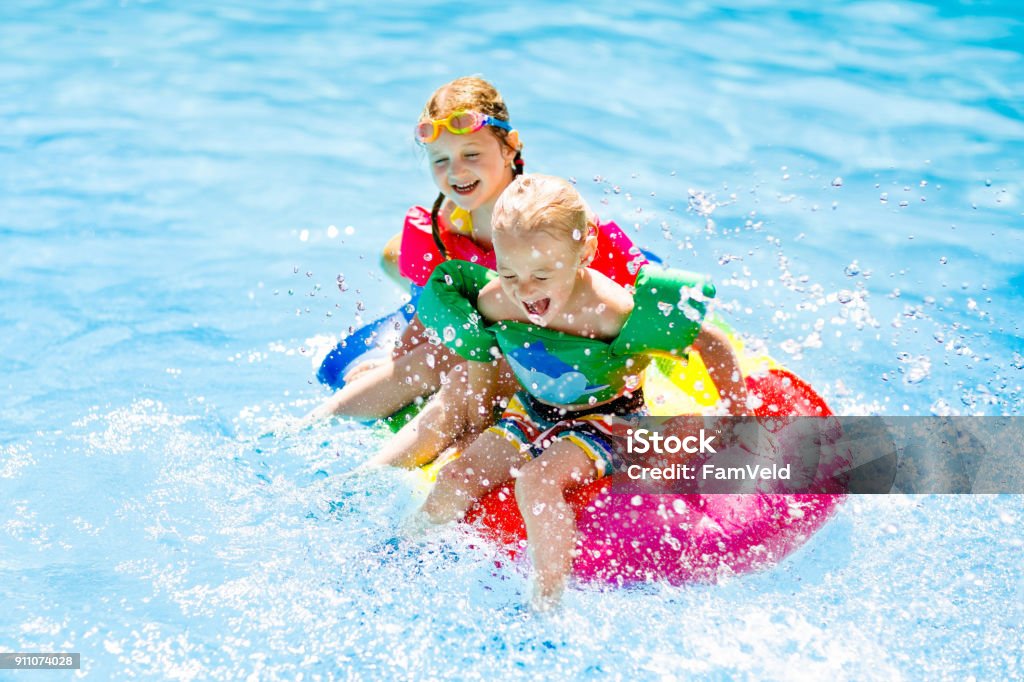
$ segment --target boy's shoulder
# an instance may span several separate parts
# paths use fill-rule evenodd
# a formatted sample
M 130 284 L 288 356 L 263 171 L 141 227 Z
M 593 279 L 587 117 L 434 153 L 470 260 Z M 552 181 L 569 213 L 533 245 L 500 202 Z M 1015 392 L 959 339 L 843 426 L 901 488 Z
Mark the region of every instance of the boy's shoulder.
M 502 288 L 498 278 L 494 278 L 480 290 L 477 301 L 477 308 L 484 318 L 491 321 L 514 318 L 518 310 L 509 300 Z
M 604 338 L 613 338 L 618 334 L 633 310 L 634 304 L 631 292 L 602 273 L 589 268 L 589 277 L 593 299 L 593 307 L 598 335 Z

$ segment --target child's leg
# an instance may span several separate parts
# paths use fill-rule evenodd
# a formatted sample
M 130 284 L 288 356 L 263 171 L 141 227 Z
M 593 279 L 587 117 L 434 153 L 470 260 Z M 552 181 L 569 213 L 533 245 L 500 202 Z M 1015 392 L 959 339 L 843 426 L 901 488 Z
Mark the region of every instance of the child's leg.
M 343 415 L 366 419 L 373 419 L 387 417 L 419 397 L 433 393 L 441 385 L 441 373 L 450 366 L 454 358 L 452 352 L 424 342 L 398 358 L 384 360 L 379 364 L 363 371 L 307 416 L 307 421 L 315 421 L 336 415 Z
M 518 387 L 503 360 L 495 366 L 485 363 L 462 363 L 452 368 L 439 390 L 415 417 L 407 424 L 368 462 L 367 466 L 393 466 L 416 467 L 431 461 L 450 446 L 469 446 L 480 433 L 494 422 L 494 407 L 509 398 Z
M 441 469 L 434 487 L 420 511 L 431 523 L 443 523 L 461 518 L 477 499 L 511 478 L 513 468 L 524 463 L 524 457 L 517 446 L 502 435 L 491 431 L 486 431 L 479 436 L 460 457 Z
M 526 525 L 529 550 L 534 564 L 535 582 L 531 603 L 536 609 L 550 608 L 559 598 L 571 571 L 576 539 L 576 520 L 573 511 L 564 498 L 567 489 L 588 483 L 597 477 L 596 465 L 579 446 L 568 440 L 559 440 L 544 451 L 542 455 L 522 467 L 515 486 L 516 500 Z

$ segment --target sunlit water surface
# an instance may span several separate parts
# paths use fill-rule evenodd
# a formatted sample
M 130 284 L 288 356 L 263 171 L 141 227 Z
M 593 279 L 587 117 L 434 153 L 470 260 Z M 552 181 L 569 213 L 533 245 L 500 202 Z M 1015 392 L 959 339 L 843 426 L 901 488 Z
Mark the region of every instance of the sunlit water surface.
M 480 72 L 500 85 L 523 137 L 528 169 L 573 177 L 592 204 L 673 265 L 710 272 L 734 326 L 814 384 L 841 414 L 1021 414 L 1024 156 L 1023 28 L 1016 3 L 738 2 L 723 8 L 591 3 L 585 8 L 466 9 L 438 3 L 410 8 L 261 3 L 6 3 L 0 11 L 5 46 L 0 58 L 0 365 L 0 651 L 82 651 L 84 673 L 96 679 L 362 677 L 566 676 L 917 679 L 948 674 L 986 679 L 1022 676 L 1024 497 L 855 497 L 804 548 L 772 570 L 711 586 L 574 589 L 556 617 L 536 617 L 521 608 L 528 575 L 464 529 L 446 530 L 420 545 L 380 548 L 418 499 L 410 475 L 396 472 L 346 482 L 340 478 L 384 438 L 372 427 L 342 422 L 287 437 L 264 435 L 286 416 L 302 414 L 325 395 L 310 373 L 316 344 L 397 305 L 400 295 L 376 270 L 377 253 L 408 207 L 435 196 L 409 128 L 433 87 L 459 74 Z

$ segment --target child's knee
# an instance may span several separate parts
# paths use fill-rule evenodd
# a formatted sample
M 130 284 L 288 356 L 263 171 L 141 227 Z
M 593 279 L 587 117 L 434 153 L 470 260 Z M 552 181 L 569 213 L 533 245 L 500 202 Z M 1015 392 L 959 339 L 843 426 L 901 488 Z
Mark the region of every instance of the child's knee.
M 515 481 L 515 493 L 517 501 L 522 504 L 557 496 L 561 497 L 563 490 L 563 485 L 560 477 L 556 477 L 546 461 L 542 457 L 530 461 L 521 467 Z
M 468 482 L 474 472 L 472 468 L 458 458 L 446 465 L 438 472 L 435 489 L 454 490 L 463 488 Z

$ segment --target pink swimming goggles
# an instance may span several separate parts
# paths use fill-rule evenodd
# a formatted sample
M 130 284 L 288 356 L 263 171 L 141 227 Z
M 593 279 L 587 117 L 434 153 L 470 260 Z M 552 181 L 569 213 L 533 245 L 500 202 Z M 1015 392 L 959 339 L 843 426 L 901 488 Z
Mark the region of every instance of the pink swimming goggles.
M 425 144 L 436 141 L 443 127 L 456 136 L 475 132 L 486 126 L 492 126 L 508 131 L 513 129 L 508 122 L 478 112 L 464 111 L 456 111 L 444 118 L 424 121 L 417 125 L 415 131 L 416 137 L 419 142 Z

